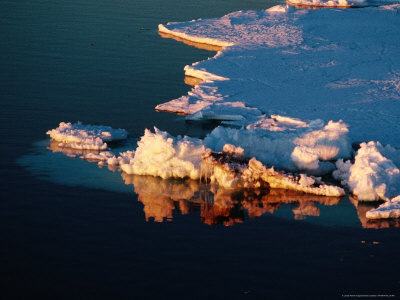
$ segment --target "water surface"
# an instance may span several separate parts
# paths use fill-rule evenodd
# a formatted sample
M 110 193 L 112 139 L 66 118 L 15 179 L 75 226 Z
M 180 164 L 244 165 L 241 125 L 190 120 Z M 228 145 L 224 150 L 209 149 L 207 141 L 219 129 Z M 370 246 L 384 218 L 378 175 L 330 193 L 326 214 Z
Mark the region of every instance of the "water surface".
M 156 29 L 159 23 L 220 16 L 239 9 L 262 9 L 274 5 L 272 1 L 234 1 L 216 0 L 192 1 L 159 0 L 155 1 L 4 1 L 0 6 L 0 74 L 1 118 L 0 135 L 2 141 L 0 167 L 1 176 L 0 227 L 1 238 L 0 257 L 3 298 L 178 298 L 290 298 L 303 296 L 309 299 L 340 298 L 342 294 L 371 293 L 398 294 L 398 232 L 394 227 L 381 231 L 363 229 L 338 222 L 328 226 L 309 222 L 293 219 L 294 214 L 308 208 L 311 213 L 325 204 L 285 204 L 281 215 L 245 211 L 233 200 L 231 210 L 218 209 L 195 197 L 194 202 L 175 201 L 177 192 L 184 199 L 192 187 L 178 182 L 171 185 L 153 178 L 143 182 L 144 178 L 122 178 L 120 173 L 98 168 L 95 164 L 48 151 L 44 133 L 62 121 L 79 121 L 128 129 L 132 139 L 141 136 L 145 128 L 155 125 L 176 135 L 203 136 L 210 128 L 184 122 L 180 116 L 154 112 L 155 105 L 185 95 L 190 88 L 184 84 L 184 65 L 210 57 L 214 52 L 197 49 L 159 36 Z M 157 188 L 139 188 L 143 186 L 164 188 L 170 191 L 160 205 L 152 205 Z M 21 167 L 21 157 L 43 157 L 47 158 Z M 352 219 L 358 222 L 355 208 L 351 205 Z M 223 195 L 222 199 L 235 200 L 237 195 Z M 225 226 L 231 219 L 236 220 L 235 226 Z

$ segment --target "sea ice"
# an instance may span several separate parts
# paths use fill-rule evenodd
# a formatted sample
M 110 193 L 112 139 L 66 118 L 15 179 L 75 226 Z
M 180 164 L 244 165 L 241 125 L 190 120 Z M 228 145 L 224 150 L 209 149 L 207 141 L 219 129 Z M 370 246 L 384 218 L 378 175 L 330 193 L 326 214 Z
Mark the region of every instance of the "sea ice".
M 375 201 L 381 199 L 386 201 L 395 196 L 400 195 L 400 170 L 390 158 L 393 157 L 398 159 L 400 156 L 397 150 L 390 146 L 383 147 L 380 142 L 371 142 L 367 143 L 362 143 L 355 158 L 354 164 L 340 160 L 336 163 L 337 170 L 333 172 L 333 176 L 338 180 L 342 180 L 342 184 L 347 185 L 351 192 L 361 201 Z
M 300 191 L 311 194 L 330 196 L 340 196 L 344 195 L 344 190 L 339 187 L 324 184 L 320 178 L 311 177 L 304 174 L 297 175 L 287 174 L 281 172 L 275 171 L 273 167 L 267 168 L 254 157 L 249 160 L 245 159 L 243 148 L 228 144 L 225 144 L 222 152 L 213 152 L 209 150 L 204 153 L 202 157 L 202 176 L 209 178 L 212 184 L 217 184 L 225 188 L 265 188 L 284 189 Z
M 216 44 L 224 47 L 214 57 L 185 67 L 185 73 L 205 80 L 198 84 L 185 96 L 157 106 L 157 109 L 193 115 L 193 119 L 210 118 L 230 120 L 241 126 L 255 127 L 260 125 L 258 114 L 286 116 L 306 121 L 320 119 L 326 122 L 330 120 L 340 120 L 349 125 L 349 137 L 352 142 L 378 140 L 382 143 L 400 147 L 400 138 L 390 133 L 400 131 L 399 113 L 400 109 L 400 38 L 399 4 L 359 9 L 340 9 L 300 10 L 280 5 L 264 11 L 238 11 L 216 19 L 204 19 L 180 23 L 170 23 L 159 26 L 160 32 L 167 32 L 195 42 Z M 248 113 L 250 108 L 257 109 L 257 113 Z M 394 1 L 379 2 L 386 5 Z M 238 102 L 244 109 L 238 110 Z M 374 5 L 378 2 L 365 1 Z
M 219 51 L 214 57 L 185 67 L 185 75 L 201 79 L 188 94 L 172 101 L 158 105 L 156 109 L 187 114 L 187 118 L 194 120 L 215 119 L 237 127 L 217 127 L 203 140 L 180 136 L 174 137 L 156 128 L 154 133 L 146 130 L 135 151 L 127 151 L 116 156 L 108 152 L 83 154 L 85 158 L 103 161 L 121 168 L 126 174 L 149 175 L 164 178 L 188 178 L 199 180 L 203 176 L 222 188 L 278 188 L 300 191 L 317 195 L 340 196 L 344 194 L 343 188 L 324 184 L 320 178 L 312 175 L 332 173 L 361 201 L 382 199 L 387 201 L 400 194 L 400 138 L 394 133 L 400 130 L 399 114 L 400 108 L 400 21 L 400 4 L 385 6 L 346 10 L 337 9 L 299 10 L 289 6 L 277 6 L 264 11 L 238 11 L 217 19 L 196 20 L 189 22 L 159 25 L 159 31 L 194 42 L 219 46 Z M 127 138 L 127 131 L 104 126 L 78 124 L 64 123 L 47 133 L 61 147 L 96 150 L 105 150 L 109 141 Z M 376 5 L 374 1 L 316 0 L 294 0 L 297 4 L 327 6 L 359 6 Z M 297 209 L 298 216 L 318 213 L 313 206 L 305 204 Z M 378 141 L 361 144 L 353 162 L 344 160 L 352 156 L 351 142 Z M 383 214 L 379 207 L 371 216 Z M 293 171 L 296 175 L 284 172 Z
M 396 218 L 400 218 L 400 196 L 398 196 L 381 205 L 377 208 L 371 210 L 366 213 L 366 217 L 369 219 L 383 219 Z
M 123 129 L 114 129 L 108 126 L 92 125 L 85 125 L 80 122 L 74 123 L 69 123 L 61 122 L 57 128 L 47 131 L 52 140 L 59 142 L 59 147 L 66 147 L 84 150 L 103 150 L 107 149 L 107 142 L 126 139 L 127 135 L 127 131 Z
M 245 151 L 248 157 L 255 157 L 263 163 L 270 166 L 283 170 L 297 171 L 302 170 L 314 174 L 318 174 L 329 173 L 334 169 L 334 165 L 328 161 L 340 158 L 349 158 L 351 154 L 351 145 L 347 135 L 348 131 L 347 126 L 342 121 L 336 122 L 329 121 L 326 125 L 320 120 L 317 120 L 307 123 L 297 119 L 286 118 L 279 116 L 274 116 L 274 119 L 263 120 L 262 128 L 252 127 L 246 130 L 242 129 L 229 128 L 220 126 L 213 130 L 204 140 L 206 146 L 215 151 L 221 151 L 225 144 L 231 144 L 242 147 Z
M 154 128 L 154 133 L 146 129 L 144 135 L 139 142 L 133 158 L 130 158 L 128 163 L 125 159 L 121 165 L 122 170 L 128 174 L 147 175 L 159 176 L 164 179 L 169 178 L 183 178 L 188 177 L 192 179 L 199 179 L 200 175 L 200 170 L 201 156 L 205 149 L 202 141 L 198 139 L 179 136 L 175 138 L 171 136 L 166 132 Z
M 340 7 L 344 8 L 353 7 L 357 7 L 374 6 L 388 4 L 399 3 L 399 1 L 393 0 L 287 0 L 287 3 L 299 7 L 305 7 L 309 6 L 316 7 Z

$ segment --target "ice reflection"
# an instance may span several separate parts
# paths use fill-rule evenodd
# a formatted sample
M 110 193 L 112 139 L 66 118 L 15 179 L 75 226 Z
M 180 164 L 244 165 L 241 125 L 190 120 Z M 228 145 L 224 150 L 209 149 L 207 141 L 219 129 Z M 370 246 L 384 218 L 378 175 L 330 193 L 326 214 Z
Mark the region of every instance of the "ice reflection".
M 357 211 L 357 214 L 363 228 L 383 229 L 385 228 L 396 227 L 400 227 L 400 219 L 378 219 L 370 220 L 366 218 L 366 213 L 370 210 L 378 207 L 381 203 L 375 202 L 361 202 L 352 197 L 349 197 L 351 202 L 355 207 Z
M 162 222 L 165 220 L 171 221 L 173 216 L 172 213 L 176 208 L 184 215 L 195 209 L 196 205 L 198 207 L 202 200 L 198 182 L 190 180 L 185 181 L 169 180 L 164 180 L 159 177 L 134 175 L 129 175 L 125 173 L 122 173 L 122 177 L 126 185 L 132 184 L 134 186 L 134 190 L 138 195 L 138 199 L 144 206 L 143 210 L 144 210 L 146 221 L 152 219 L 156 222 Z
M 183 215 L 200 210 L 201 222 L 210 225 L 221 224 L 225 226 L 231 226 L 235 224 L 244 222 L 246 215 L 250 218 L 259 217 L 267 213 L 272 214 L 283 205 L 289 205 L 296 220 L 302 220 L 310 216 L 320 216 L 319 204 L 329 206 L 338 204 L 342 199 L 338 197 L 329 197 L 309 195 L 296 192 L 277 189 L 251 190 L 240 189 L 240 190 L 211 187 L 193 180 L 163 180 L 157 177 L 148 176 L 128 175 L 123 172 L 122 176 L 126 184 L 132 184 L 140 202 L 144 205 L 144 210 L 146 221 L 152 220 L 159 222 L 172 220 L 174 211 L 179 212 Z
M 60 146 L 60 143 L 57 141 L 51 140 L 49 145 L 46 149 L 51 151 L 54 153 L 60 152 L 69 157 L 74 158 L 78 158 L 84 159 L 90 162 L 97 162 L 99 167 L 107 166 L 108 169 L 113 172 L 120 170 L 119 166 L 115 165 L 105 164 L 102 159 L 104 158 L 99 159 L 99 155 L 102 153 L 107 153 L 104 151 L 89 149 L 76 149 L 68 147 Z
M 366 215 L 367 211 L 377 207 L 379 202 L 360 202 L 349 195 L 350 203 L 346 200 L 342 202 L 342 198 L 311 195 L 289 190 L 279 189 L 264 190 L 250 189 L 233 190 L 220 188 L 191 180 L 164 180 L 158 177 L 134 175 L 121 174 L 126 185 L 133 185 L 133 190 L 138 196 L 138 200 L 142 203 L 146 221 L 152 220 L 158 222 L 171 221 L 177 213 L 184 215 L 192 213 L 199 214 L 201 222 L 210 225 L 218 225 L 231 226 L 235 224 L 244 222 L 246 218 L 256 218 L 268 214 L 274 214 L 282 217 L 308 221 L 320 224 L 343 225 L 354 224 L 354 214 L 351 210 L 354 204 L 357 215 L 362 227 L 378 229 L 393 227 L 400 227 L 400 219 L 367 220 Z M 33 165 L 37 161 L 38 168 L 50 168 L 57 164 L 56 173 L 63 173 L 57 176 L 59 183 L 60 177 L 71 180 L 76 177 L 77 182 L 72 183 L 68 181 L 68 184 L 79 185 L 84 185 L 87 179 L 87 186 L 92 187 L 94 173 L 88 175 L 71 177 L 64 174 L 76 173 L 76 164 L 64 164 L 64 168 L 71 167 L 70 171 L 60 168 L 61 164 L 45 163 L 49 156 L 34 155 L 23 164 Z M 103 162 L 95 159 L 90 159 L 90 154 L 100 154 L 100 151 L 72 149 L 67 147 L 60 147 L 58 142 L 51 142 L 47 149 L 53 152 L 60 152 L 69 157 L 77 157 L 90 161 L 97 162 L 99 167 L 103 167 Z M 120 171 L 117 166 L 107 166 L 112 171 Z M 102 188 L 108 188 L 107 184 L 103 184 Z M 328 205 L 333 208 L 327 209 Z M 328 219 L 324 217 L 328 215 Z
M 54 153 L 60 152 L 66 155 L 66 156 L 74 158 L 77 157 L 91 153 L 99 154 L 101 152 L 97 150 L 77 149 L 76 149 L 68 147 L 64 147 L 60 146 L 60 142 L 52 140 L 51 139 L 49 146 L 46 148 Z

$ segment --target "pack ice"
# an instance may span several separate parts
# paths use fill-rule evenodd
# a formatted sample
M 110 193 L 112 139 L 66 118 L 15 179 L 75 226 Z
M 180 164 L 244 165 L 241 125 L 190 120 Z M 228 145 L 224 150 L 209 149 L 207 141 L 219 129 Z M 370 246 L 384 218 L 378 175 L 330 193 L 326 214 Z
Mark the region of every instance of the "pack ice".
M 389 202 L 367 214 L 368 218 L 383 218 L 397 216 L 399 193 L 400 139 L 396 133 L 400 128 L 400 39 L 399 3 L 385 6 L 346 10 L 340 9 L 304 10 L 286 6 L 277 6 L 265 11 L 242 11 L 229 14 L 221 18 L 159 25 L 160 32 L 198 43 L 220 46 L 220 50 L 214 57 L 185 67 L 185 74 L 201 79 L 187 95 L 157 106 L 158 110 L 183 113 L 193 120 L 216 119 L 233 126 L 217 127 L 203 140 L 180 136 L 174 137 L 156 128 L 153 132 L 146 130 L 136 149 L 114 156 L 105 154 L 98 156 L 110 164 L 119 165 L 125 173 L 158 176 L 162 178 L 181 178 L 202 179 L 225 188 L 261 188 L 265 186 L 296 190 L 319 195 L 339 196 L 344 194 L 343 188 L 326 184 L 317 176 L 330 173 L 360 201 L 384 200 Z M 124 131 L 114 131 L 108 127 L 95 128 L 91 125 L 60 123 L 60 127 L 48 132 L 52 139 L 74 148 L 105 150 L 109 140 L 127 137 Z M 367 6 L 376 4 L 366 1 L 323 1 L 294 0 L 297 4 L 327 6 Z
M 400 128 L 400 39 L 399 1 L 337 0 L 292 0 L 289 2 L 301 6 L 352 7 L 366 7 L 361 9 L 336 9 L 309 10 L 295 9 L 290 6 L 277 6 L 261 12 L 249 11 L 234 12 L 218 19 L 201 19 L 187 22 L 160 24 L 159 31 L 183 39 L 220 46 L 221 50 L 212 58 L 185 67 L 185 74 L 201 79 L 186 96 L 156 106 L 160 110 L 184 113 L 192 120 L 217 119 L 238 127 L 234 128 L 219 127 L 209 134 L 205 140 L 206 146 L 220 152 L 226 143 L 242 147 L 248 155 L 278 168 L 318 174 L 335 170 L 334 176 L 361 201 L 390 200 L 400 193 L 400 183 L 398 179 L 400 154 L 397 150 L 400 146 L 400 139 L 396 133 Z M 352 153 L 351 146 L 359 143 L 359 150 Z M 340 159 L 352 156 L 352 160 Z

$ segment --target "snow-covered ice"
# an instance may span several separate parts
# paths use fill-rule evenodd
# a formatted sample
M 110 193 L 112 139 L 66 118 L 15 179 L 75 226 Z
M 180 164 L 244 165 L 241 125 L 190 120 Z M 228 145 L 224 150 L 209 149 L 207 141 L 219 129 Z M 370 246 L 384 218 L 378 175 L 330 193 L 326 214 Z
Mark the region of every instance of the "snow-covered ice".
M 369 219 L 382 219 L 399 218 L 400 216 L 400 196 L 398 196 L 387 202 L 381 205 L 377 208 L 371 210 L 366 213 L 366 217 Z
M 390 158 L 400 158 L 400 152 L 389 146 L 384 147 L 378 142 L 370 142 L 368 143 L 362 143 L 360 148 L 357 152 L 354 164 L 340 160 L 336 164 L 338 170 L 333 172 L 333 176 L 342 181 L 342 184 L 347 185 L 351 192 L 356 196 L 358 200 L 363 201 L 389 200 L 391 198 L 400 194 L 400 170 Z
M 205 19 L 160 25 L 159 30 L 184 37 L 194 42 L 208 42 L 225 46 L 214 57 L 185 67 L 185 73 L 206 80 L 195 86 L 188 94 L 169 102 L 158 105 L 156 109 L 189 114 L 198 117 L 221 119 L 221 115 L 238 121 L 240 125 L 251 125 L 259 122 L 259 114 L 287 116 L 305 121 L 319 119 L 325 122 L 342 120 L 349 125 L 349 136 L 352 142 L 377 141 L 400 148 L 400 139 L 391 133 L 400 130 L 399 112 L 400 108 L 400 38 L 400 20 L 398 16 L 400 4 L 359 9 L 339 9 L 301 10 L 280 6 L 263 11 L 240 11 L 215 19 Z M 238 103 L 243 103 L 239 110 Z
M 387 4 L 399 3 L 399 1 L 393 0 L 286 0 L 288 3 L 297 7 L 334 7 L 347 8 L 354 7 L 352 8 L 358 7 L 375 6 Z
M 207 178 L 210 178 L 211 183 L 215 183 L 225 188 L 270 188 L 294 190 L 316 195 L 337 196 L 341 196 L 345 194 L 343 189 L 337 186 L 327 185 L 322 182 L 320 178 L 311 177 L 304 174 L 294 175 L 276 171 L 273 167 L 267 168 L 254 157 L 249 160 L 245 160 L 243 148 L 228 144 L 225 144 L 222 152 L 215 153 L 210 150 L 206 151 L 203 155 L 202 166 L 202 175 Z
M 222 151 L 225 144 L 232 144 L 243 148 L 248 157 L 252 157 L 267 165 L 283 170 L 320 174 L 332 172 L 360 201 L 388 200 L 400 193 L 399 169 L 400 163 L 400 139 L 396 133 L 400 130 L 400 40 L 396 37 L 400 36 L 400 1 L 348 0 L 294 0 L 290 3 L 306 6 L 361 7 L 366 8 L 345 10 L 336 8 L 317 10 L 294 9 L 290 6 L 276 6 L 264 11 L 238 11 L 219 18 L 160 25 L 158 30 L 194 42 L 209 43 L 223 47 L 214 57 L 185 67 L 185 74 L 202 79 L 186 96 L 158 105 L 157 109 L 188 114 L 191 120 L 216 119 L 242 128 L 218 127 L 205 138 L 205 145 L 215 151 Z M 350 160 L 352 153 L 351 145 L 361 143 L 353 164 Z
M 322 174 L 331 172 L 334 168 L 333 164 L 328 161 L 340 158 L 349 158 L 351 154 L 351 144 L 348 137 L 348 130 L 347 125 L 342 122 L 329 122 L 326 124 L 320 120 L 314 120 L 308 123 L 295 119 L 286 118 L 278 116 L 273 116 L 275 117 L 264 121 L 259 127 L 252 127 L 246 130 L 219 126 L 210 133 L 204 140 L 206 146 L 215 151 L 222 151 L 224 144 L 231 144 L 242 147 L 245 151 L 247 156 L 256 158 L 265 164 L 283 170 L 297 171 L 301 170 L 311 174 Z
M 128 162 L 121 164 L 122 170 L 128 174 L 147 175 L 159 176 L 163 178 L 183 178 L 188 177 L 192 179 L 199 179 L 200 173 L 201 156 L 205 149 L 202 141 L 198 139 L 186 137 L 171 137 L 168 133 L 155 128 L 154 134 L 150 130 L 146 129 L 144 135 L 139 142 L 133 158 Z
M 47 131 L 52 140 L 59 142 L 59 147 L 66 147 L 85 150 L 103 150 L 107 149 L 107 142 L 110 142 L 114 140 L 122 140 L 127 138 L 127 131 L 123 129 L 114 129 L 108 126 L 94 125 L 85 125 L 80 122 L 75 123 L 65 122 L 61 122 L 57 128 Z

